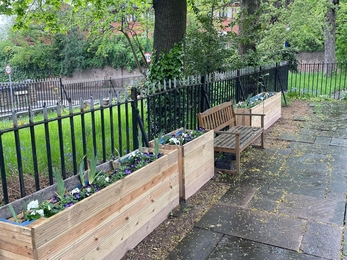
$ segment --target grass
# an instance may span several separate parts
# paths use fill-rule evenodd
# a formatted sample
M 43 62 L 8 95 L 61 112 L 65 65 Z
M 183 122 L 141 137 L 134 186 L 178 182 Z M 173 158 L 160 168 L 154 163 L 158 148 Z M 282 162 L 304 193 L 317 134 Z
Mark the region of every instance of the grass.
M 106 156 L 107 160 L 111 159 L 119 150 L 124 154 L 132 147 L 132 112 L 130 104 L 121 104 L 119 111 L 116 105 L 112 110 L 113 114 L 111 122 L 109 108 L 104 109 L 105 143 Z M 24 174 L 34 174 L 33 158 L 33 154 L 37 155 L 38 169 L 39 173 L 47 172 L 48 166 L 48 157 L 47 153 L 45 128 L 43 124 L 39 124 L 34 127 L 35 134 L 36 154 L 32 149 L 32 136 L 29 127 L 19 129 L 18 134 Z M 77 115 L 73 117 L 74 124 L 74 130 L 77 160 L 78 165 L 86 154 L 87 158 L 91 158 L 94 145 L 93 146 L 92 113 L 86 113 L 84 126 L 85 130 L 85 138 L 87 142 L 87 154 L 83 152 L 82 138 L 83 134 L 81 116 Z M 5 169 L 8 175 L 17 174 L 18 167 L 14 131 L 3 133 L 1 137 L 3 145 Z M 65 164 L 66 171 L 70 173 L 73 169 L 72 154 L 71 126 L 69 117 L 61 120 L 62 124 L 63 150 L 63 157 Z M 49 123 L 49 140 L 51 152 L 52 167 L 61 168 L 61 161 L 60 140 L 58 128 L 58 121 L 53 121 Z M 101 110 L 95 111 L 95 128 L 96 148 L 98 159 L 102 158 L 102 129 Z M 11 120 L 7 119 L 1 122 L 0 129 L 5 129 L 13 127 Z M 28 124 L 30 118 L 26 117 L 19 118 L 19 125 L 23 125 Z M 34 121 L 36 123 L 43 122 L 43 115 L 36 115 Z M 112 150 L 111 143 L 111 139 L 114 139 L 115 150 Z M 56 113 L 50 113 L 49 118 L 57 117 Z M 113 137 L 111 133 L 111 123 L 114 129 Z M 61 115 L 67 115 L 69 111 L 64 111 Z
M 322 72 L 313 72 L 313 71 L 294 73 L 289 71 L 288 82 L 288 88 L 289 92 L 294 92 L 299 95 L 314 96 L 318 97 L 321 96 L 331 97 L 335 98 L 339 98 L 337 91 L 347 90 L 347 69 L 341 70 L 338 69 L 329 76 L 325 76 Z

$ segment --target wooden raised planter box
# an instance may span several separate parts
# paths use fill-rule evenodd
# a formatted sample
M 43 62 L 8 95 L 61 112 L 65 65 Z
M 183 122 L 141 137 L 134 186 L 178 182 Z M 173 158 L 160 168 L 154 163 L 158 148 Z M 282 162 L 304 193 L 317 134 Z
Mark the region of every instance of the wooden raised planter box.
M 167 218 L 168 214 L 179 204 L 179 188 L 178 171 L 177 150 L 164 151 L 164 156 L 85 199 L 49 218 L 42 218 L 26 226 L 22 226 L 0 221 L 0 259 L 19 259 L 23 260 L 34 259 L 120 259 L 126 251 L 134 247 L 163 221 Z M 112 162 L 101 165 L 104 171 L 111 170 Z M 5 210 L 0 208 L 0 213 L 6 214 L 8 207 L 4 206 Z M 72 181 L 77 183 L 78 176 L 74 176 Z M 38 196 L 30 196 L 29 201 Z
M 259 104 L 251 108 L 234 108 L 235 113 L 254 114 L 265 114 L 264 121 L 264 129 L 267 129 L 275 122 L 281 117 L 281 92 L 277 92 L 274 96 L 269 97 Z M 238 125 L 261 127 L 261 117 L 256 116 L 252 117 L 246 116 L 242 116 L 238 115 L 236 116 L 237 124 Z
M 214 131 L 209 131 L 193 140 L 183 145 L 170 145 L 166 144 L 160 146 L 161 149 L 170 150 L 178 150 L 179 178 L 179 192 L 180 198 L 186 200 L 194 194 L 206 183 L 214 176 Z M 168 134 L 175 134 L 183 129 L 179 129 Z M 152 147 L 154 142 L 149 142 Z M 188 133 L 191 130 L 187 130 Z

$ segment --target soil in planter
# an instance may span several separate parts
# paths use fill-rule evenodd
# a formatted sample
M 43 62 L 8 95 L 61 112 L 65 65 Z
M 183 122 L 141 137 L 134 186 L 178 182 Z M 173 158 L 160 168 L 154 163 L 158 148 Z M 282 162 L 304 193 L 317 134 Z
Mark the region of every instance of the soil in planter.
M 236 159 L 234 154 L 228 153 L 217 153 L 215 156 L 215 167 L 220 169 L 233 170 L 234 170 L 234 166 L 232 161 Z

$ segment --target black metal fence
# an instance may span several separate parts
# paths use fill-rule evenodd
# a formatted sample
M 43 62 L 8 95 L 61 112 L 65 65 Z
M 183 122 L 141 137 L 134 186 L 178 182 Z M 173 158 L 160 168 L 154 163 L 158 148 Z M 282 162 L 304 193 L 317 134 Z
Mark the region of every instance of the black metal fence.
M 59 103 L 67 106 L 71 101 L 73 105 L 78 105 L 81 98 L 87 102 L 92 98 L 96 99 L 107 96 L 109 92 L 116 93 L 117 90 L 123 89 L 127 86 L 132 86 L 143 79 L 142 75 L 133 77 L 113 78 L 100 80 L 76 81 L 67 81 L 60 78 L 54 78 L 34 80 L 27 80 L 20 82 L 12 82 L 0 83 L 0 114 L 7 114 L 13 112 L 28 111 L 29 107 L 36 109 L 54 106 Z
M 87 108 L 83 98 L 80 99 L 78 107 L 74 107 L 71 101 L 66 109 L 59 104 L 55 106 L 55 111 L 50 113 L 46 105 L 43 109 L 43 114 L 36 115 L 30 107 L 27 118 L 18 118 L 17 113 L 12 113 L 12 119 L 2 123 L 8 126 L 0 127 L 0 167 L 2 190 L 0 194 L 0 204 L 6 204 L 11 200 L 23 197 L 53 183 L 53 169 L 58 167 L 64 179 L 78 173 L 79 166 L 82 162 L 87 169 L 88 160 L 93 154 L 97 154 L 100 163 L 125 154 L 139 147 L 139 136 L 143 145 L 147 145 L 149 141 L 159 132 L 166 133 L 181 127 L 194 130 L 198 125 L 197 114 L 209 107 L 231 100 L 239 101 L 257 93 L 261 91 L 287 91 L 288 64 L 284 63 L 263 68 L 239 70 L 228 73 L 216 73 L 203 77 L 191 77 L 181 80 L 165 82 L 156 85 L 139 88 L 132 88 L 131 92 L 118 90 L 110 91 L 107 96 L 99 95 L 101 103 L 91 99 Z
M 347 63 L 299 63 L 296 71 L 290 71 L 288 81 L 288 90 L 291 95 L 308 96 L 323 97 L 339 99 L 342 97 L 342 93 L 347 90 Z

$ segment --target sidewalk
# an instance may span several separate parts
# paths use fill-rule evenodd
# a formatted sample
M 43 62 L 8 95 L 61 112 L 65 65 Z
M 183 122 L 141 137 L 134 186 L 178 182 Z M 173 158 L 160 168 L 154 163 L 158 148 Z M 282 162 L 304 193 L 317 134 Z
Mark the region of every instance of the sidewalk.
M 244 171 L 239 180 L 195 225 L 193 229 L 170 254 L 167 259 L 197 260 L 206 259 L 272 259 L 276 260 L 301 259 L 347 259 L 347 237 L 344 241 L 346 190 L 347 158 L 347 103 L 317 103 L 315 109 L 316 113 L 311 117 L 305 118 L 306 122 L 300 133 L 296 135 L 282 134 L 279 139 L 291 141 L 290 147 L 285 149 L 270 149 L 258 150 L 252 149 L 251 159 L 243 167 Z

